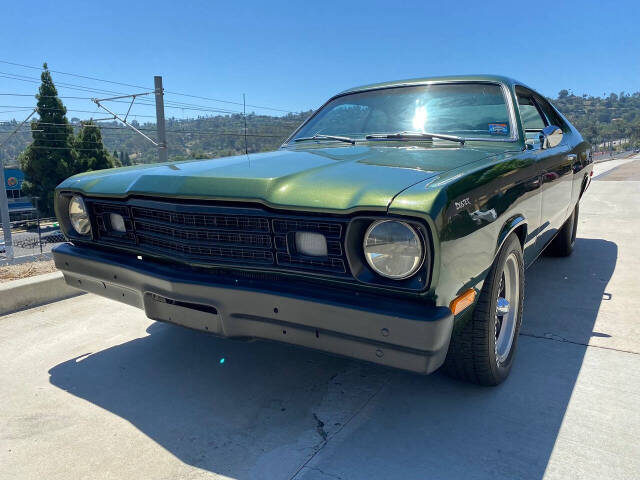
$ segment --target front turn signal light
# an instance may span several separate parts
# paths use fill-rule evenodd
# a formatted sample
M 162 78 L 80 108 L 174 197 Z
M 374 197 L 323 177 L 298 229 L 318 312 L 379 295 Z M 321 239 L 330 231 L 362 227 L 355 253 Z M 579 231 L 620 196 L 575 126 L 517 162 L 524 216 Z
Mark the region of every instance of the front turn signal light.
M 456 315 L 461 312 L 474 303 L 476 295 L 475 289 L 469 289 L 455 299 L 450 303 L 450 309 L 454 315 Z

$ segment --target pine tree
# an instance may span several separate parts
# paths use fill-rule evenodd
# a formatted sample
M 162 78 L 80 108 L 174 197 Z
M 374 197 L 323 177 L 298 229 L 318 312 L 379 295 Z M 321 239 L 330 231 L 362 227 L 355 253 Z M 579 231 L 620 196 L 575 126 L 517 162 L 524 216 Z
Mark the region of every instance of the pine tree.
M 31 132 L 33 141 L 20 156 L 20 165 L 25 174 L 23 189 L 27 194 L 40 197 L 38 205 L 44 215 L 53 215 L 53 196 L 55 187 L 63 180 L 76 172 L 75 152 L 73 150 L 73 130 L 66 117 L 66 109 L 59 97 L 45 62 L 41 76 L 41 84 L 37 96 L 37 113 L 39 118 L 31 123 Z
M 83 122 L 75 142 L 74 146 L 77 152 L 77 163 L 78 171 L 81 172 L 111 168 L 120 164 L 118 159 L 111 156 L 105 148 L 103 143 L 100 129 L 92 120 Z

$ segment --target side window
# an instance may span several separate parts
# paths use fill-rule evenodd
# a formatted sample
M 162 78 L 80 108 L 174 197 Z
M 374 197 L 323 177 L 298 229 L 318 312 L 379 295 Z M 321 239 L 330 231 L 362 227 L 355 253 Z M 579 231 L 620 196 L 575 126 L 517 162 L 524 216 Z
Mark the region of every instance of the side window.
M 536 103 L 533 99 L 533 96 L 524 92 L 516 90 L 520 113 L 524 129 L 527 133 L 531 130 L 536 132 L 542 130 L 546 125 L 545 120 L 538 109 Z
M 539 134 L 547 124 L 546 119 L 543 115 L 533 97 L 533 93 L 529 91 L 517 86 L 516 94 L 522 122 L 525 133 L 525 142 L 535 146 L 539 146 Z
M 535 99 L 539 106 L 542 111 L 547 118 L 550 125 L 554 125 L 561 128 L 564 132 L 568 132 L 568 127 L 562 119 L 548 101 L 541 97 L 536 94 Z

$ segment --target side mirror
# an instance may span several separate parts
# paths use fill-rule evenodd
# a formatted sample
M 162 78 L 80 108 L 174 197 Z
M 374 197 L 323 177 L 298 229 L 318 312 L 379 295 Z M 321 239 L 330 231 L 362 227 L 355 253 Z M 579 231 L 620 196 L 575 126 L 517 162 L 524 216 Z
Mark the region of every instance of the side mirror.
M 553 125 L 549 125 L 544 128 L 540 134 L 539 137 L 541 149 L 545 149 L 552 148 L 560 144 L 562 140 L 563 136 L 562 130 L 558 127 Z

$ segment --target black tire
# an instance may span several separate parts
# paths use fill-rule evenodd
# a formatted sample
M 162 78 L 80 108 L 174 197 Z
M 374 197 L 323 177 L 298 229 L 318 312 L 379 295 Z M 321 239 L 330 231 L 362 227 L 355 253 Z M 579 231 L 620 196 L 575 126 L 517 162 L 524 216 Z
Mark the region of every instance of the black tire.
M 579 204 L 576 204 L 575 208 L 570 217 L 567 219 L 554 238 L 546 248 L 544 253 L 550 256 L 561 257 L 566 257 L 571 255 L 574 249 L 576 237 L 579 212 Z
M 481 293 L 469 320 L 465 324 L 454 328 L 443 370 L 453 378 L 481 385 L 491 386 L 499 384 L 507 378 L 512 366 L 522 319 L 522 309 L 524 294 L 524 266 L 521 246 L 517 236 L 513 234 L 506 240 L 491 269 L 483 285 Z M 513 335 L 509 350 L 503 353 L 501 361 L 496 348 L 498 336 L 495 332 L 500 329 L 501 317 L 497 316 L 497 303 L 504 279 L 504 270 L 508 258 L 511 267 L 518 272 L 517 282 L 518 292 L 516 301 L 517 309 L 512 318 Z

